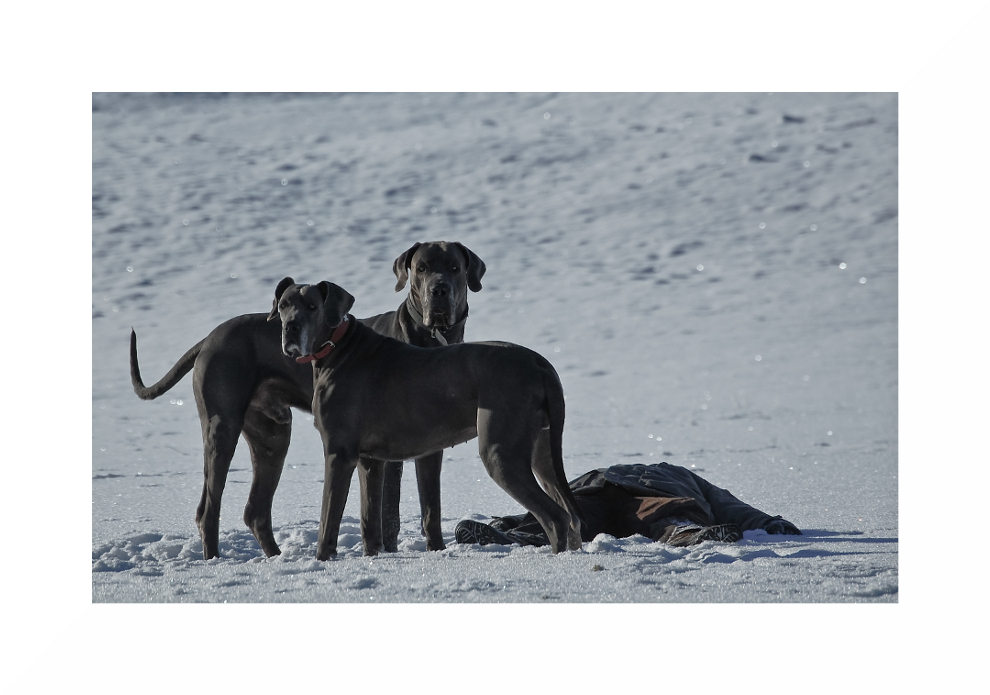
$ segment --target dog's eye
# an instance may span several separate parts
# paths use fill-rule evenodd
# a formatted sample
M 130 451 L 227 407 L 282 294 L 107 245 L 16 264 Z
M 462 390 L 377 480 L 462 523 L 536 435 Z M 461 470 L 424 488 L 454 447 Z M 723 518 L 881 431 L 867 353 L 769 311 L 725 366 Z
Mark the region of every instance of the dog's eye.
M 421 273 L 426 272 L 426 268 L 425 265 L 419 264 L 421 265 L 417 266 L 417 271 Z
M 459 267 L 455 265 L 451 267 L 451 271 L 453 272 L 457 272 L 459 271 Z
M 307 306 L 310 311 L 316 310 L 317 306 L 316 304 L 312 303 L 308 303 Z

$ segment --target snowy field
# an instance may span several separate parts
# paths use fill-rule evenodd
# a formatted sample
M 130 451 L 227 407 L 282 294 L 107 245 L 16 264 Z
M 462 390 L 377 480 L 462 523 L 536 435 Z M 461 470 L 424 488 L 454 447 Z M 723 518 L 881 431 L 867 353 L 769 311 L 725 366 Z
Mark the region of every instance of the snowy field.
M 893 93 L 763 94 L 407 94 L 171 96 L 95 94 L 93 98 L 92 374 L 92 598 L 93 602 L 602 603 L 849 603 L 898 601 L 898 100 Z M 228 317 L 269 310 L 275 283 L 286 274 L 301 282 L 334 281 L 355 295 L 357 317 L 395 309 L 405 296 L 394 292 L 393 259 L 413 243 L 439 239 L 463 242 L 488 264 L 482 291 L 471 296 L 467 340 L 505 339 L 540 351 L 558 368 L 568 402 L 563 447 L 568 478 L 615 463 L 666 461 L 688 467 L 769 514 L 781 514 L 804 531 L 802 538 L 748 533 L 742 542 L 675 549 L 643 539 L 600 537 L 578 551 L 554 557 L 548 549 L 463 546 L 452 541 L 456 520 L 523 512 L 485 473 L 473 441 L 445 452 L 442 491 L 446 552 L 429 553 L 421 536 L 413 465 L 405 466 L 399 552 L 366 559 L 361 553 L 356 475 L 345 514 L 338 560 L 314 560 L 323 471 L 320 441 L 310 416 L 296 412 L 290 450 L 273 510 L 281 556 L 267 560 L 241 520 L 252 470 L 243 441 L 234 459 L 223 499 L 221 558 L 204 563 L 193 517 L 202 486 L 202 440 L 189 375 L 159 401 L 141 402 L 131 391 L 127 363 L 128 331 L 136 329 L 144 382 L 157 381 L 184 352 Z
M 984 309 L 986 124 L 987 2 L 949 0 L 937 7 L 837 2 L 824 10 L 787 3 L 612 4 L 607 11 L 549 2 L 467 8 L 447 2 L 262 6 L 179 2 L 165 7 L 111 3 L 11 8 L 7 31 L 5 269 L 8 311 L 6 518 L 12 523 L 0 571 L 7 642 L 0 663 L 10 692 L 118 691 L 169 694 L 194 686 L 212 693 L 278 688 L 486 694 L 664 689 L 689 693 L 854 693 L 979 690 L 983 508 L 965 493 L 987 486 Z M 397 307 L 390 262 L 411 243 L 428 239 L 461 240 L 488 262 L 483 291 L 472 296 L 467 338 L 513 340 L 546 354 L 559 370 L 568 400 L 563 452 L 569 476 L 616 462 L 663 460 L 690 467 L 768 513 L 784 515 L 806 531 L 800 539 L 749 533 L 742 543 L 675 550 L 636 539 L 599 538 L 573 553 L 455 545 L 439 554 L 421 548 L 412 472 L 406 472 L 400 553 L 362 558 L 353 499 L 340 559 L 318 564 L 313 557 L 322 475 L 318 435 L 301 412 L 273 512 L 283 556 L 266 560 L 240 520 L 249 480 L 247 453 L 239 450 L 224 496 L 221 559 L 203 563 L 193 518 L 202 482 L 202 449 L 189 376 L 159 402 L 137 400 L 127 378 L 127 334 L 137 329 L 144 378 L 153 382 L 188 348 L 229 316 L 267 310 L 278 278 L 332 279 L 356 295 L 358 317 Z M 472 443 L 445 452 L 443 527 L 449 541 L 457 519 L 520 511 L 484 474 Z M 352 91 L 352 95 L 170 97 L 105 93 L 148 90 Z

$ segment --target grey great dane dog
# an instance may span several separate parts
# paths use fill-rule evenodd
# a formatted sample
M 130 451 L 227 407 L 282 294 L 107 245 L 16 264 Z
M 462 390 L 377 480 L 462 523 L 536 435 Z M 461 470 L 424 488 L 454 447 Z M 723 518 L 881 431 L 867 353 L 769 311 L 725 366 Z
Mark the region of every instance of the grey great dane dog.
M 310 365 L 300 364 L 282 354 L 280 325 L 268 321 L 265 313 L 242 315 L 220 325 L 187 352 L 157 384 L 145 387 L 138 368 L 136 334 L 131 333 L 130 366 L 132 385 L 139 398 L 149 400 L 161 396 L 194 368 L 193 385 L 204 441 L 204 487 L 196 515 L 205 560 L 219 556 L 219 521 L 221 497 L 238 437 L 242 434 L 249 445 L 254 477 L 243 517 L 267 557 L 281 553 L 272 530 L 271 509 L 290 441 L 292 407 L 310 413 L 313 401 L 313 374 Z M 410 283 L 409 295 L 397 310 L 361 320 L 373 330 L 400 341 L 425 348 L 463 342 L 468 290 L 478 292 L 487 267 L 481 259 L 461 243 L 441 241 L 415 244 L 394 260 L 397 293 Z M 425 536 L 430 551 L 445 548 L 441 533 L 439 487 L 442 453 L 437 450 L 415 460 Z M 396 551 L 399 526 L 399 501 L 402 461 L 385 466 L 383 522 L 385 550 Z
M 426 350 L 391 339 L 350 318 L 354 297 L 330 281 L 301 286 L 288 276 L 277 285 L 270 320 L 281 319 L 283 354 L 313 365 L 314 383 L 313 415 L 323 441 L 326 466 L 317 550 L 319 561 L 335 556 L 340 523 L 354 468 L 358 467 L 361 486 L 361 526 L 365 555 L 376 555 L 382 547 L 381 513 L 383 462 L 422 457 L 477 437 L 481 459 L 493 480 L 540 521 L 555 553 L 581 547 L 580 514 L 564 473 L 561 442 L 564 419 L 564 394 L 556 371 L 544 357 L 526 348 L 506 343 L 465 343 Z

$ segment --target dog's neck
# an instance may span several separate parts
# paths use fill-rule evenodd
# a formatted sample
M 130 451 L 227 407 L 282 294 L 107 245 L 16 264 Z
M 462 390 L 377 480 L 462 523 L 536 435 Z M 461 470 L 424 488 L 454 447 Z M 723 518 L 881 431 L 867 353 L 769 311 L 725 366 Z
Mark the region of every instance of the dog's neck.
M 349 329 L 352 322 L 352 318 L 348 313 L 334 330 L 329 340 L 324 343 L 320 349 L 310 355 L 302 356 L 295 359 L 296 363 L 308 363 L 316 361 L 328 356 L 342 339 Z
M 408 312 L 418 327 L 431 332 L 430 335 L 442 345 L 448 345 L 448 340 L 446 335 L 455 332 L 458 327 L 462 329 L 468 316 L 468 307 L 465 302 L 463 315 L 458 318 L 453 324 L 444 328 L 440 328 L 436 326 L 426 326 L 424 320 L 422 313 L 413 301 L 411 292 L 405 303 Z

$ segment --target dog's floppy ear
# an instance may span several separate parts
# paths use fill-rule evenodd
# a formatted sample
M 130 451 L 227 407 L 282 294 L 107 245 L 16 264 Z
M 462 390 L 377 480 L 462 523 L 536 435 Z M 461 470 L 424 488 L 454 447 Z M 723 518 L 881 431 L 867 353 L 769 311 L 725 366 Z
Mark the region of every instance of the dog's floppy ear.
M 324 315 L 327 322 L 332 326 L 338 324 L 350 310 L 354 303 L 355 298 L 342 288 L 333 283 L 326 281 L 322 281 L 316 285 L 324 301 Z
M 401 291 L 407 282 L 411 263 L 414 254 L 423 243 L 417 242 L 400 256 L 396 258 L 393 264 L 393 271 L 397 279 L 395 290 L 397 292 Z
M 481 279 L 486 271 L 486 265 L 475 253 L 462 244 L 455 242 L 454 243 L 464 254 L 467 261 L 466 269 L 467 273 L 468 286 L 471 291 L 477 292 L 482 289 Z
M 295 284 L 293 278 L 287 276 L 279 282 L 276 288 L 271 312 L 266 320 L 271 321 L 279 316 L 278 307 L 279 300 L 287 288 Z

